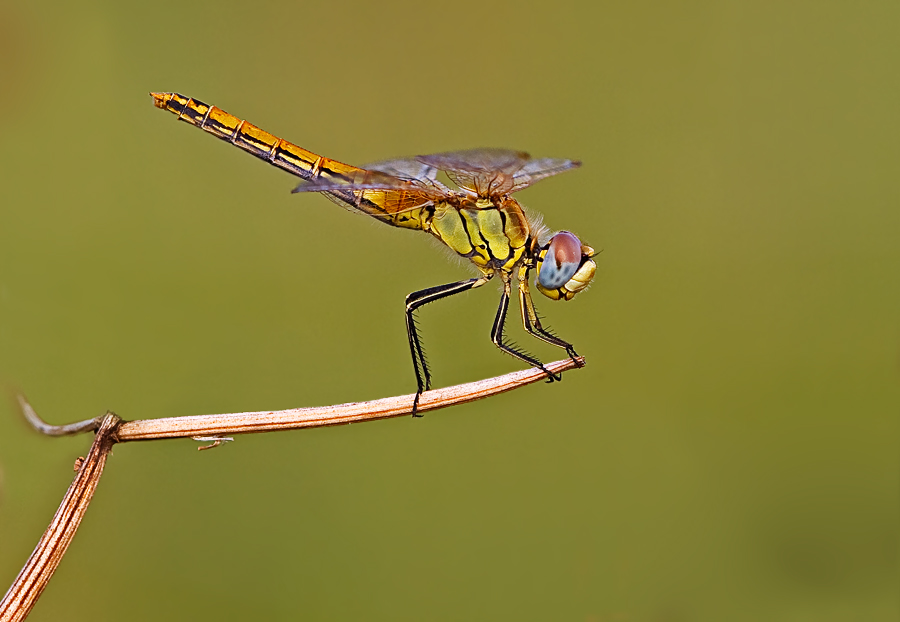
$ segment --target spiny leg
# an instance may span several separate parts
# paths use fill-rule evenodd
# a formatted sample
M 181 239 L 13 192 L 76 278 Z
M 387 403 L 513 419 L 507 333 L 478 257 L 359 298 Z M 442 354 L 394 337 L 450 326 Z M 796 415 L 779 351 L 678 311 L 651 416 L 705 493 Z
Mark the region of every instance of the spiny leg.
M 417 390 L 413 405 L 413 416 L 418 416 L 417 411 L 420 396 L 423 391 L 430 389 L 431 383 L 431 377 L 414 317 L 415 310 L 425 304 L 465 291 L 481 286 L 488 282 L 493 275 L 487 275 L 480 277 L 425 289 L 409 294 L 406 299 L 406 321 L 408 337 L 417 383 Z
M 504 330 L 504 326 L 507 313 L 511 289 L 509 275 L 503 275 L 504 280 L 500 303 L 493 326 L 491 335 L 493 343 L 503 351 L 527 363 L 532 366 L 540 369 L 548 375 L 548 382 L 556 381 L 561 379 L 561 377 L 552 373 L 537 359 L 512 345 L 505 343 Z
M 528 268 L 524 267 L 519 272 L 519 298 L 523 324 L 525 330 L 534 336 L 546 342 L 566 350 L 569 357 L 578 365 L 578 355 L 573 345 L 565 341 L 542 327 L 541 323 L 531 296 L 528 284 Z

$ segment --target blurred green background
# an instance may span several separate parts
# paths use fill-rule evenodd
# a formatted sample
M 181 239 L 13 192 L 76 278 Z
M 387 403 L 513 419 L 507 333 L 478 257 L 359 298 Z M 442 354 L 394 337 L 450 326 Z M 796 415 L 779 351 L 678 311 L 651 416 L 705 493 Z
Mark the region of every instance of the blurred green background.
M 221 450 L 198 453 L 190 440 L 117 446 L 79 534 L 31 620 L 211 619 L 680 621 L 685 620 L 897 620 L 900 505 L 900 241 L 899 3 L 885 2 L 491 3 L 463 0 L 451 3 L 111 2 L 0 4 L 0 381 L 24 391 L 44 418 L 61 424 L 113 410 L 126 419 L 322 405 L 409 393 L 415 389 L 401 312 L 407 292 L 468 276 L 427 238 L 346 213 L 322 197 L 290 195 L 295 179 L 153 108 L 148 91 L 178 91 L 221 107 L 304 147 L 350 163 L 475 146 L 499 146 L 585 161 L 582 169 L 541 183 L 518 196 L 554 229 L 571 229 L 602 252 L 594 287 L 570 304 L 536 301 L 552 326 L 575 343 L 589 365 L 564 379 L 431 415 L 349 427 L 241 437 Z M 0 593 L 12 581 L 53 514 L 91 438 L 47 439 L 34 434 L 5 402 L 0 407 Z M 424 309 L 419 316 L 438 387 L 519 369 L 488 338 L 497 299 L 494 285 Z M 529 343 L 546 360 L 560 357 L 552 347 Z

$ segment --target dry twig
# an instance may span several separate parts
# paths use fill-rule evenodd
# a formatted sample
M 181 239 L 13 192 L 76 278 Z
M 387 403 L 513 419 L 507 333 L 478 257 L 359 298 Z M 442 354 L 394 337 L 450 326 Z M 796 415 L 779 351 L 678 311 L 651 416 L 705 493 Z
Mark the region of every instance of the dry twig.
M 124 421 L 112 413 L 72 424 L 57 426 L 45 423 L 21 395 L 18 399 L 23 415 L 36 430 L 51 437 L 96 431 L 95 440 L 87 457 L 76 462 L 77 473 L 52 521 L 20 573 L 0 603 L 0 622 L 18 622 L 25 619 L 59 564 L 81 521 L 94 493 L 110 450 L 115 443 L 173 438 L 193 438 L 213 443 L 197 449 L 213 448 L 230 439 L 221 435 L 273 431 L 339 425 L 411 414 L 414 394 L 365 402 L 312 408 Z M 547 377 L 542 370 L 531 368 L 502 376 L 426 392 L 420 396 L 418 412 L 422 413 L 491 396 L 539 381 Z M 547 364 L 545 369 L 556 375 L 584 364 L 581 358 L 574 360 L 568 359 Z
M 92 498 L 109 453 L 114 443 L 114 432 L 121 419 L 109 412 L 105 417 L 99 418 L 99 427 L 89 454 L 82 462 L 75 478 L 68 490 L 51 522 L 23 568 L 0 603 L 0 622 L 17 622 L 25 619 L 46 586 L 70 544 Z

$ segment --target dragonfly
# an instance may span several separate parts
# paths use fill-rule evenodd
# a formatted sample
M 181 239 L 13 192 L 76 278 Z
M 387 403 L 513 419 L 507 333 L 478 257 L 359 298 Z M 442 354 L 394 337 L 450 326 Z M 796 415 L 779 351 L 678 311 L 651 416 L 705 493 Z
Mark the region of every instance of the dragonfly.
M 569 300 L 588 287 L 596 271 L 595 251 L 569 231 L 552 232 L 536 218 L 529 219 L 512 194 L 548 177 L 579 167 L 580 161 L 554 158 L 533 158 L 526 152 L 504 149 L 474 149 L 391 160 L 355 167 L 318 155 L 279 138 L 216 107 L 177 93 L 151 93 L 155 106 L 302 179 L 293 192 L 318 192 L 352 211 L 361 212 L 391 226 L 427 232 L 476 266 L 477 277 L 428 288 L 408 294 L 405 305 L 406 330 L 418 387 L 411 410 L 416 417 L 420 396 L 431 387 L 432 379 L 415 316 L 416 310 L 428 303 L 483 286 L 496 277 L 502 282 L 500 300 L 491 331 L 491 341 L 502 351 L 545 372 L 549 382 L 561 380 L 538 359 L 507 339 L 504 328 L 510 299 L 516 286 L 524 329 L 538 339 L 563 349 L 577 365 L 583 364 L 573 345 L 543 326 L 529 291 L 530 271 L 536 270 L 535 287 L 551 300 Z M 437 179 L 441 171 L 455 188 Z

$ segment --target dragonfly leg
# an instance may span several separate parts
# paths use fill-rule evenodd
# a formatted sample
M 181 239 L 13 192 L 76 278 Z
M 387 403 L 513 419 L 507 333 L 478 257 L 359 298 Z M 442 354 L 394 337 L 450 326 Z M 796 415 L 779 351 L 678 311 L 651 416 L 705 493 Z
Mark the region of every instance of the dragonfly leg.
M 565 349 L 569 357 L 577 364 L 578 355 L 572 344 L 563 340 L 542 326 L 531 295 L 528 284 L 528 269 L 524 267 L 520 273 L 519 284 L 519 296 L 523 325 L 526 331 L 538 338 L 552 345 Z
M 500 302 L 493 326 L 491 335 L 493 343 L 503 351 L 527 363 L 532 366 L 540 369 L 548 375 L 548 382 L 557 381 L 561 379 L 561 375 L 556 375 L 549 371 L 539 360 L 513 345 L 506 343 L 504 332 L 504 326 L 508 308 L 511 289 L 509 277 L 505 277 L 503 290 Z
M 484 276 L 429 288 L 409 294 L 406 299 L 406 321 L 408 337 L 417 383 L 417 390 L 413 405 L 413 416 L 422 416 L 417 413 L 419 398 L 422 392 L 431 389 L 431 375 L 426 360 L 414 314 L 417 309 L 425 304 L 465 291 L 481 286 L 488 282 L 493 275 L 484 275 Z

